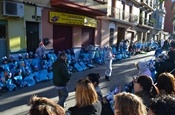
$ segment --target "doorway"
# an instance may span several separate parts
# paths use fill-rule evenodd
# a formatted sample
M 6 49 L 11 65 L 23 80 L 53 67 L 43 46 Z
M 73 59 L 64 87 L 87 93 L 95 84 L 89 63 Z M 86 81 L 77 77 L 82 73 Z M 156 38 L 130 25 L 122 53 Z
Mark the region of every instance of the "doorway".
M 7 38 L 6 33 L 6 25 L 4 25 L 0 24 L 0 53 L 1 51 L 0 56 L 0 63 L 2 60 L 1 61 L 2 57 L 7 56 L 7 45 L 6 38 L 7 40 L 6 36 Z
M 86 27 L 82 28 L 82 46 L 86 46 L 85 47 L 89 45 L 91 43 L 93 46 L 94 44 L 94 30 L 95 32 L 94 28 L 84 28 Z
M 72 47 L 72 26 L 57 25 L 53 25 L 53 47 L 56 54 L 59 52 L 57 51 L 61 51 L 65 50 L 73 48 Z
M 118 47 L 120 42 L 125 39 L 125 28 L 118 27 L 118 31 L 117 40 L 117 47 Z
M 27 45 L 27 52 L 31 52 L 35 53 L 35 51 L 37 48 L 40 41 L 39 38 L 39 23 L 37 22 L 26 22 L 26 31 Z

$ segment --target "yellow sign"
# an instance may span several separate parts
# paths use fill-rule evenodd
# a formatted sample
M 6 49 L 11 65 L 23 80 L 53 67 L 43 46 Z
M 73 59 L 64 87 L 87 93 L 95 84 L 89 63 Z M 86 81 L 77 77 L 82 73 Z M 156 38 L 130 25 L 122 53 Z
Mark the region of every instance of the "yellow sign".
M 85 17 L 84 20 L 84 26 L 93 27 L 97 27 L 97 20 L 89 17 Z
M 49 21 L 52 23 L 57 23 L 68 24 L 79 25 L 91 27 L 97 27 L 97 20 L 92 18 L 80 15 L 71 14 L 67 13 L 55 12 L 50 12 L 50 17 Z

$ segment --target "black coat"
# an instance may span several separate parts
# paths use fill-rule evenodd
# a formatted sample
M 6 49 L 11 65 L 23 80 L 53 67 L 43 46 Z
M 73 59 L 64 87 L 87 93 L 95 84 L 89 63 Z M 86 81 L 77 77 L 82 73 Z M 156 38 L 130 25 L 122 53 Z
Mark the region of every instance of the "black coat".
M 72 74 L 69 74 L 66 62 L 64 61 L 66 60 L 60 59 L 59 58 L 53 63 L 52 67 L 53 73 L 53 84 L 56 86 L 66 86 L 67 84 L 67 82 L 69 82 L 71 75 Z
M 81 107 L 75 106 L 68 109 L 68 110 L 70 113 L 70 115 L 101 115 L 102 108 L 101 101 L 100 103 L 99 101 L 91 105 L 85 107 Z
M 156 63 L 155 67 L 156 67 L 157 75 L 158 77 L 161 73 L 166 72 L 171 72 L 174 68 L 175 70 L 175 64 L 173 60 L 168 59 L 163 62 Z M 171 73 L 175 75 L 175 71 L 174 71 Z

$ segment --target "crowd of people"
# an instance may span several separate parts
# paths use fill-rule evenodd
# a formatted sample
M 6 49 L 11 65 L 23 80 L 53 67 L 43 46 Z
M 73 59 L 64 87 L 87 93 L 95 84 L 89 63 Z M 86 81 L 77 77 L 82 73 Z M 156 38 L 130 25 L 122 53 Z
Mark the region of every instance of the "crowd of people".
M 58 101 L 57 103 L 45 97 L 39 97 L 35 95 L 31 97 L 30 102 L 31 107 L 28 114 L 31 115 L 166 115 L 164 114 L 171 115 L 175 115 L 175 70 L 174 72 L 175 65 L 174 60 L 175 62 L 175 42 L 172 42 L 170 46 L 170 50 L 168 50 L 166 58 L 161 54 L 156 57 L 155 61 L 155 65 L 156 75 L 155 79 L 152 77 L 152 72 L 145 61 L 139 61 L 136 65 L 139 72 L 137 76 L 138 77 L 134 77 L 130 84 L 130 90 L 120 91 L 116 91 L 112 96 L 112 100 L 108 100 L 108 95 L 102 94 L 101 89 L 99 86 L 100 80 L 100 75 L 96 73 L 90 73 L 83 78 L 78 80 L 75 87 L 75 105 L 65 110 L 65 102 L 69 94 L 67 84 L 70 82 L 71 74 L 68 69 L 67 63 L 66 62 L 67 56 L 65 52 L 61 52 L 56 60 L 51 64 L 53 75 L 53 84 L 58 94 Z M 106 70 L 104 74 L 106 80 L 110 81 L 110 77 L 112 73 L 112 66 L 113 58 L 115 57 L 112 53 L 112 48 L 107 46 L 107 51 L 105 57 Z M 39 50 L 38 48 L 37 50 L 39 56 L 42 51 L 43 45 L 44 44 L 40 44 Z M 40 60 L 38 65 L 43 64 Z M 7 78 L 11 76 L 7 74 Z M 22 74 L 22 71 L 19 73 Z M 39 67 L 43 67 L 42 65 Z
M 134 86 L 134 92 L 132 93 L 123 91 L 118 93 L 113 96 L 113 100 L 114 102 L 112 106 L 111 105 L 106 98 L 102 93 L 101 93 L 99 85 L 98 87 L 100 77 L 99 75 L 94 73 L 90 73 L 84 78 L 78 80 L 76 84 L 75 91 L 75 105 L 71 107 L 64 111 L 64 107 L 59 105 L 47 98 L 32 96 L 30 101 L 31 103 L 31 108 L 29 112 L 29 115 L 39 115 L 37 114 L 44 115 L 166 115 L 164 114 L 170 115 L 174 115 L 175 113 L 175 100 L 174 96 L 175 90 L 175 83 L 174 81 L 175 79 L 173 75 L 169 73 L 162 73 L 158 78 L 158 80 L 156 86 L 150 76 L 142 75 L 133 80 Z M 168 85 L 166 85 L 162 84 L 164 83 Z
M 22 88 L 28 86 L 32 86 L 36 84 L 37 83 L 50 80 L 53 78 L 52 65 L 55 61 L 57 57 L 54 53 L 55 52 L 51 51 L 46 54 L 45 51 L 45 47 L 43 43 L 39 43 L 39 47 L 37 48 L 35 53 L 31 52 L 23 54 L 25 55 L 20 54 L 16 57 L 12 55 L 7 58 L 6 56 L 2 58 L 2 63 L 0 66 L 0 94 L 3 92 L 13 91 L 19 89 L 17 88 Z
M 66 110 L 64 110 L 64 103 L 67 97 L 68 97 L 68 93 L 66 84 L 68 83 L 71 76 L 68 72 L 68 70 L 65 65 L 65 53 L 61 53 L 59 58 L 57 60 L 53 65 L 54 70 L 53 73 L 53 81 L 54 85 L 58 92 L 58 96 L 59 100 L 57 104 L 54 103 L 51 106 L 50 104 L 43 106 L 43 103 L 40 105 L 44 108 L 36 108 L 33 111 L 41 112 L 42 114 L 53 115 L 51 114 L 60 115 L 166 115 L 164 114 L 171 115 L 175 115 L 175 78 L 172 70 L 175 68 L 167 69 L 169 68 L 165 66 L 168 62 L 170 64 L 168 60 L 175 56 L 173 48 L 173 44 L 167 54 L 169 56 L 162 62 L 155 60 L 155 64 L 163 64 L 164 68 L 159 71 L 159 67 L 163 65 L 155 66 L 155 67 L 158 72 L 155 80 L 153 80 L 151 72 L 146 62 L 138 62 L 136 65 L 139 71 L 137 77 L 134 77 L 131 83 L 133 89 L 129 91 L 120 91 L 113 93 L 112 98 L 113 103 L 110 103 L 108 99 L 108 95 L 103 95 L 99 86 L 99 81 L 100 77 L 99 74 L 93 73 L 88 74 L 85 78 L 79 79 L 76 84 L 75 89 L 75 105 L 74 105 Z M 111 75 L 112 70 L 109 65 L 111 65 L 107 61 L 107 68 L 105 74 L 107 77 L 104 77 L 108 80 L 109 75 L 107 76 L 107 70 Z M 112 54 L 109 53 L 111 57 L 109 57 L 108 61 L 112 58 Z M 48 109 L 53 105 L 56 106 L 51 108 L 53 109 Z M 30 109 L 31 115 L 38 115 L 32 113 Z M 33 109 L 33 100 L 31 108 Z M 111 50 L 109 47 L 109 52 Z M 174 65 L 174 62 L 171 60 Z M 38 106 L 40 106 L 38 102 Z M 46 107 L 48 110 L 46 111 Z M 42 97 L 39 98 L 43 99 Z M 35 95 L 32 99 L 35 97 Z M 46 99 L 48 98 L 43 98 Z

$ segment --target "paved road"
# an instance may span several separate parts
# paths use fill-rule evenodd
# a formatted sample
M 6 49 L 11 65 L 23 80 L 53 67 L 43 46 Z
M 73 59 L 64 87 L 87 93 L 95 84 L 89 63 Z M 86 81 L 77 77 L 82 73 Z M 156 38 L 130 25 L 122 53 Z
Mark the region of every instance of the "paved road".
M 121 60 L 113 63 L 113 71 L 112 76 L 110 81 L 106 81 L 104 78 L 105 65 L 97 65 L 95 68 L 86 70 L 82 72 L 73 73 L 70 82 L 68 86 L 70 91 L 69 96 L 66 102 L 68 105 L 66 109 L 71 106 L 75 104 L 74 96 L 75 93 L 74 90 L 77 79 L 84 78 L 87 74 L 92 72 L 99 73 L 101 77 L 100 81 L 100 85 L 103 94 L 107 94 L 110 90 L 115 88 L 116 86 L 120 86 L 123 88 L 125 84 L 131 81 L 133 79 L 130 77 L 136 75 L 138 71 L 137 70 L 134 64 L 139 60 L 142 59 L 147 59 L 153 58 L 153 52 L 150 52 L 146 54 L 140 54 L 136 56 L 132 56 L 131 58 Z M 16 91 L 11 92 L 4 94 L 0 96 L 0 115 L 25 115 L 28 111 L 30 107 L 28 106 L 28 102 L 31 95 L 35 94 L 39 96 L 44 96 L 56 101 L 58 100 L 56 91 L 55 90 L 52 85 L 52 81 L 47 81 L 49 82 L 43 82 L 35 85 L 35 86 L 23 88 Z

